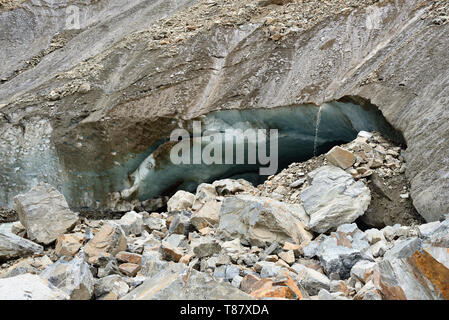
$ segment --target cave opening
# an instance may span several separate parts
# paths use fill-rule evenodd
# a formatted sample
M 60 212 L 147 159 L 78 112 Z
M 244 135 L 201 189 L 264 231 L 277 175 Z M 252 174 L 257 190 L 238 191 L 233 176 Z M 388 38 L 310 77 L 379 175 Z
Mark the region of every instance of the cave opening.
M 315 156 L 328 152 L 331 148 L 354 140 L 360 131 L 375 131 L 404 148 L 406 147 L 405 138 L 385 118 L 377 107 L 366 100 L 351 96 L 346 96 L 340 99 L 317 106 L 310 104 L 264 109 L 223 110 L 212 112 L 197 119 L 202 125 L 202 138 L 196 138 L 193 126 L 186 128 L 190 145 L 194 144 L 195 139 L 200 139 L 202 151 L 208 148 L 214 151 L 210 154 L 215 157 L 215 150 L 226 150 L 226 139 L 221 140 L 211 138 L 217 133 L 222 134 L 230 130 L 238 132 L 250 129 L 270 131 L 277 130 L 277 169 L 271 174 L 276 174 L 294 162 L 303 162 Z M 257 143 L 247 137 L 238 141 L 233 140 L 233 161 L 228 165 L 223 154 L 221 163 L 194 162 L 192 151 L 188 156 L 190 160 L 185 163 L 173 163 L 171 152 L 178 140 L 163 143 L 150 154 L 130 176 L 128 188 L 123 193 L 129 198 L 137 198 L 142 201 L 164 195 L 169 196 L 178 190 L 194 191 L 199 184 L 227 178 L 237 179 L 242 178 L 256 185 L 263 183 L 269 176 L 259 174 L 266 163 L 261 163 L 258 157 L 255 163 L 249 161 L 252 146 Z M 236 161 L 236 150 L 244 150 L 245 158 L 243 163 Z M 267 133 L 266 140 L 266 156 L 272 151 L 268 145 L 271 141 Z

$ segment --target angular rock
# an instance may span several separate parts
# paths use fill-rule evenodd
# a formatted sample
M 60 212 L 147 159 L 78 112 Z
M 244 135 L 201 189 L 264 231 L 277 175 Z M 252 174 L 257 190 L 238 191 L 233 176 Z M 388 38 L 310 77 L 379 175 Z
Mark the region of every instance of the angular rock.
M 273 298 L 284 299 L 297 300 L 303 298 L 303 294 L 298 287 L 293 279 L 286 270 L 277 276 L 276 279 L 262 279 L 254 283 L 250 288 L 246 288 L 252 296 L 258 299 Z
M 295 256 L 293 251 L 291 250 L 286 252 L 285 251 L 281 252 L 278 254 L 280 258 L 286 262 L 288 264 L 293 264 L 295 261 Z
M 289 242 L 299 244 L 306 243 L 312 239 L 311 234 L 304 230 L 304 224 L 308 223 L 308 218 L 303 209 L 300 205 L 287 204 L 267 198 L 247 195 L 238 195 L 232 197 L 226 198 L 223 202 L 220 214 L 220 218 L 219 229 L 226 232 L 229 237 L 233 238 L 237 237 L 248 241 L 253 245 L 264 245 L 276 241 L 284 243 Z
M 100 229 L 92 240 L 90 240 L 84 248 L 89 263 L 93 264 L 97 264 L 100 256 L 114 256 L 121 251 L 125 251 L 127 248 L 127 240 L 123 230 L 120 226 L 114 223 L 107 223 Z
M 21 237 L 25 237 L 26 233 L 26 229 L 25 228 L 20 222 L 21 221 L 17 221 L 13 223 L 11 228 L 11 232 Z
M 221 247 L 219 243 L 218 243 L 214 240 L 210 238 L 202 238 L 200 242 L 193 246 L 193 251 L 195 255 L 199 258 L 207 257 L 212 255 L 217 254 L 221 251 Z
M 57 238 L 55 250 L 56 254 L 60 257 L 65 256 L 74 256 L 79 250 L 82 246 L 82 245 L 84 238 L 83 234 L 79 233 L 74 233 L 76 234 L 67 234 L 61 235 Z
M 138 254 L 121 251 L 123 252 L 120 252 L 115 256 L 116 258 L 119 262 L 132 263 L 140 265 L 142 262 L 142 256 Z
M 338 146 L 334 146 L 325 156 L 325 158 L 332 164 L 344 170 L 350 167 L 354 164 L 356 159 L 355 155 L 351 152 Z
M 121 227 L 127 236 L 132 234 L 136 235 L 140 235 L 142 231 L 143 225 L 143 219 L 141 214 L 135 212 L 135 211 L 131 211 L 127 213 L 117 222 Z
M 158 273 L 166 268 L 170 264 L 166 261 L 164 261 L 163 262 L 161 253 L 156 251 L 148 251 L 143 253 L 142 259 L 142 263 L 141 274 L 147 277 L 152 277 L 156 275 Z
M 309 295 L 317 295 L 320 290 L 323 289 L 330 290 L 330 279 L 323 274 L 313 269 L 307 267 L 300 264 L 295 264 L 291 267 L 297 273 L 297 277 L 299 285 L 305 289 Z
M 37 275 L 25 274 L 0 280 L 0 300 L 68 300 L 69 296 L 63 291 L 54 286 L 47 280 Z
M 51 265 L 42 272 L 41 276 L 49 281 L 49 282 L 69 295 L 71 300 L 89 300 L 93 297 L 94 291 L 94 279 L 88 264 L 82 258 L 76 257 L 70 261 L 68 261 L 63 258 Z
M 320 262 L 328 276 L 336 275 L 341 279 L 347 279 L 350 275 L 351 268 L 360 260 L 366 260 L 373 261 L 369 244 L 365 239 L 365 234 L 357 228 L 356 224 L 347 224 L 339 227 L 335 233 L 315 240 L 304 249 L 304 255 L 310 258 L 317 256 L 320 260 Z
M 27 231 L 27 235 L 30 240 L 47 245 L 56 240 L 58 236 L 65 233 L 73 228 L 79 220 L 78 215 L 70 210 L 65 198 L 62 194 L 58 192 L 55 188 L 48 184 L 41 183 L 25 194 L 19 195 L 14 198 L 14 207 L 19 216 L 20 221 Z
M 199 210 L 194 213 L 191 218 L 191 223 L 195 226 L 198 231 L 206 227 L 213 226 L 219 223 L 221 206 L 221 202 L 213 201 L 209 201 L 202 205 Z
M 413 238 L 401 241 L 385 254 L 384 259 L 377 264 L 372 277 L 375 288 L 380 291 L 383 299 L 388 300 L 432 300 L 449 299 L 449 252 L 447 248 L 435 247 L 425 245 L 419 238 Z
M 307 225 L 309 229 L 319 233 L 323 233 L 340 225 L 347 223 L 351 223 L 364 214 L 370 203 L 371 197 L 369 188 L 365 186 L 362 181 L 355 181 L 352 176 L 341 169 L 333 166 L 323 166 L 308 174 L 313 179 L 312 184 L 301 192 L 301 197 L 304 208 L 306 212 L 310 217 L 310 221 Z
M 191 209 L 194 203 L 195 197 L 196 196 L 191 193 L 184 191 L 177 191 L 170 199 L 167 204 L 167 207 L 169 212 L 174 211 L 179 211 L 186 210 Z
M 12 233 L 2 232 L 0 230 L 0 260 L 8 260 L 13 258 L 22 257 L 34 254 L 43 252 L 43 247 L 33 242 L 26 239 L 20 237 Z
M 173 264 L 153 277 L 147 280 L 141 285 L 127 294 L 122 300 L 218 300 L 252 300 L 252 297 L 229 284 L 217 282 L 212 276 L 187 267 L 183 264 Z
M 195 198 L 195 205 L 193 206 L 199 206 L 206 203 L 210 201 L 215 201 L 218 196 L 217 192 L 215 188 L 212 184 L 202 183 L 197 188 Z
M 98 280 L 97 280 L 94 287 L 96 297 L 99 298 L 108 294 L 112 292 L 119 298 L 120 298 L 127 294 L 129 290 L 129 286 L 120 276 L 116 275 L 111 275 Z
M 239 192 L 250 190 L 254 188 L 250 183 L 245 180 L 241 179 L 236 180 L 230 179 L 221 179 L 223 180 L 214 181 L 213 184 L 218 194 L 218 195 L 222 196 L 233 195 Z
M 140 271 L 141 267 L 139 264 L 131 263 L 124 263 L 119 266 L 119 270 L 125 275 L 131 277 L 135 277 L 139 271 Z

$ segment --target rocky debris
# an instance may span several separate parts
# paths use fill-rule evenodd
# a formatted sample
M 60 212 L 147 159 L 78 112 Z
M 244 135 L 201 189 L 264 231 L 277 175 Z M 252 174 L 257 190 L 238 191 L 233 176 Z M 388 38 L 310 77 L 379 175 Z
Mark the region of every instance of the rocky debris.
M 103 226 L 97 233 L 93 239 L 88 242 L 84 249 L 89 263 L 96 264 L 101 256 L 114 256 L 121 251 L 125 251 L 127 248 L 127 240 L 125 234 L 119 224 L 109 223 Z
M 167 204 L 167 207 L 169 212 L 174 211 L 179 211 L 191 209 L 193 205 L 195 200 L 195 196 L 191 193 L 184 191 L 180 190 L 175 193 L 170 199 Z
M 128 293 L 129 289 L 129 285 L 118 275 L 112 275 L 96 280 L 94 287 L 95 297 L 100 300 L 105 300 L 110 299 L 115 296 L 117 300 L 124 296 Z
M 396 224 L 379 229 L 375 228 L 361 230 L 364 226 L 359 218 L 352 224 L 329 218 L 324 232 L 304 230 L 311 220 L 303 206 L 309 209 L 303 202 L 326 198 L 327 192 L 332 193 L 332 186 L 344 193 L 355 183 L 361 183 L 366 190 L 370 182 L 365 178 L 355 178 L 341 169 L 327 164 L 323 155 L 301 164 L 291 166 L 256 189 L 241 180 L 227 179 L 216 184 L 202 184 L 188 209 L 165 212 L 132 211 L 115 220 L 95 220 L 83 218 L 72 230 L 58 236 L 55 244 L 37 250 L 17 253 L 0 266 L 0 279 L 8 279 L 23 275 L 40 275 L 63 290 L 69 299 L 96 299 L 107 300 L 130 299 L 295 299 L 328 300 L 431 299 L 447 298 L 449 231 L 449 215 L 442 216 L 440 221 L 417 226 Z M 29 241 L 11 233 L 13 223 L 0 225 L 0 236 L 19 241 Z M 324 179 L 329 179 L 328 188 L 313 188 L 317 173 L 326 172 Z M 376 135 L 362 132 L 357 139 L 376 139 Z M 273 198 L 260 195 L 264 192 L 274 192 L 286 196 Z M 296 187 L 288 187 L 300 178 L 305 180 Z M 291 200 L 288 193 L 298 195 L 291 204 L 285 197 Z M 340 200 L 328 196 L 328 203 Z M 307 189 L 310 194 L 305 197 L 301 196 Z
M 363 260 L 374 261 L 370 250 L 370 246 L 364 233 L 358 229 L 356 224 L 346 224 L 337 228 L 336 232 L 332 232 L 330 236 L 324 236 L 314 241 L 304 248 L 304 255 L 309 258 L 318 257 L 321 264 L 329 277 L 340 279 L 345 279 L 349 278 L 351 269 L 358 261 Z
M 26 228 L 28 238 L 33 241 L 47 245 L 56 240 L 58 236 L 71 230 L 79 221 L 78 215 L 70 210 L 68 205 L 63 195 L 50 185 L 45 183 L 41 183 L 25 194 L 16 196 L 14 200 L 15 209 L 18 213 L 21 224 Z
M 312 239 L 312 236 L 304 229 L 304 225 L 308 223 L 308 218 L 303 209 L 300 205 L 293 205 L 287 204 L 267 198 L 250 196 L 251 195 L 239 195 L 231 197 L 225 198 L 222 204 L 220 215 L 219 230 L 223 231 L 231 238 L 238 237 L 254 245 L 264 245 L 275 241 L 284 243 L 289 242 L 298 244 L 302 244 Z
M 33 242 L 23 238 L 11 233 L 5 232 L 0 231 L 0 260 L 8 260 L 14 258 L 21 257 L 29 255 L 38 254 L 43 252 L 43 247 Z
M 51 284 L 67 293 L 69 295 L 71 300 L 90 300 L 94 294 L 94 278 L 90 270 L 89 265 L 85 262 L 83 258 L 76 257 L 69 261 L 62 258 L 53 264 L 52 264 L 41 273 L 40 276 L 48 280 Z
M 126 300 L 184 300 L 202 300 L 209 299 L 213 300 L 217 299 L 226 300 L 251 300 L 252 297 L 229 284 L 216 282 L 213 277 L 205 273 L 199 272 L 194 269 L 190 269 L 183 264 L 173 264 L 166 269 L 155 276 L 147 280 L 141 285 L 127 294 L 123 299 Z
M 306 212 L 310 217 L 310 221 L 307 225 L 309 229 L 319 233 L 322 233 L 346 223 L 351 223 L 364 214 L 371 200 L 370 191 L 361 180 L 356 182 L 351 175 L 339 168 L 331 166 L 325 166 L 311 172 L 307 175 L 312 179 L 312 184 L 301 192 L 301 197 L 304 208 Z
M 222 203 L 212 200 L 214 201 L 209 201 L 205 203 L 192 215 L 191 222 L 195 227 L 198 230 L 218 224 L 220 216 L 220 212 Z
M 83 244 L 84 240 L 84 235 L 81 233 L 75 233 L 71 234 L 67 234 L 61 235 L 57 238 L 56 242 L 55 251 L 56 254 L 61 257 L 64 256 L 75 256 L 75 254 L 79 251 Z
M 297 281 L 301 287 L 305 289 L 309 295 L 313 296 L 318 294 L 318 292 L 322 289 L 330 290 L 330 282 L 329 278 L 325 275 L 313 269 L 307 267 L 301 264 L 293 264 L 292 269 L 297 273 Z
M 4 279 L 0 279 L 0 300 L 68 300 L 69 296 L 63 291 L 57 288 L 38 275 L 26 274 L 16 276 Z
M 142 231 L 143 224 L 143 220 L 142 215 L 139 214 L 134 211 L 131 211 L 127 213 L 118 221 L 118 223 L 127 236 L 128 235 L 132 234 L 136 235 L 140 235 Z

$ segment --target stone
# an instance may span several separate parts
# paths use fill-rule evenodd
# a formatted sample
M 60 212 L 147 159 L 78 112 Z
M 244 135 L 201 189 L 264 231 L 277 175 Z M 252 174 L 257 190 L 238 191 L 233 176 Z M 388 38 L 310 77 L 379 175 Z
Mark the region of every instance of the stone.
M 325 158 L 332 164 L 344 170 L 350 167 L 354 164 L 356 159 L 355 155 L 351 152 L 338 146 L 334 146 L 325 156 Z
M 204 204 L 193 214 L 191 218 L 191 222 L 195 227 L 198 230 L 218 224 L 220 216 L 221 202 L 213 201 L 209 201 Z
M 142 256 L 138 254 L 123 251 L 121 252 L 120 252 L 115 256 L 118 261 L 121 262 L 128 263 L 132 263 L 140 265 L 142 262 Z
M 330 290 L 330 279 L 323 274 L 315 270 L 300 264 L 294 264 L 291 268 L 296 272 L 299 286 L 305 289 L 309 295 L 317 295 L 320 290 L 323 289 Z
M 418 226 L 420 237 L 426 238 L 433 234 L 439 227 L 441 223 L 442 222 L 437 221 L 433 221 L 435 222 L 432 222 L 424 224 Z
M 14 207 L 19 217 L 21 224 L 26 228 L 28 238 L 33 241 L 47 245 L 55 241 L 59 235 L 63 234 L 72 229 L 79 221 L 78 215 L 70 210 L 66 200 L 63 195 L 50 185 L 45 183 L 40 183 L 25 194 L 18 195 L 14 199 Z
M 237 288 L 240 288 L 241 283 L 243 279 L 244 278 L 238 275 L 237 275 L 232 279 L 231 284 L 231 285 Z
M 12 233 L 21 237 L 25 237 L 26 233 L 26 229 L 25 228 L 20 222 L 21 221 L 17 221 L 12 224 L 11 231 Z
M 16 276 L 4 279 L 0 279 L 0 300 L 68 300 L 69 296 L 63 291 L 54 286 L 47 280 L 37 275 L 26 274 Z
M 194 231 L 194 229 L 191 222 L 189 217 L 183 213 L 187 211 L 182 211 L 184 212 L 180 214 L 176 214 L 175 218 L 171 221 L 170 226 L 168 231 L 170 235 L 171 234 L 175 233 L 176 234 L 187 235 L 192 231 Z
M 304 225 L 308 222 L 308 218 L 303 209 L 300 205 L 287 204 L 267 198 L 247 195 L 238 195 L 224 199 L 220 213 L 219 230 L 224 231 L 231 238 L 239 238 L 248 241 L 253 245 L 261 245 L 270 244 L 276 241 L 284 243 L 285 242 L 300 244 L 306 243 L 312 239 L 311 234 L 304 229 Z
M 217 192 L 215 188 L 212 184 L 202 183 L 197 188 L 195 196 L 195 205 L 193 206 L 204 204 L 208 202 L 214 202 L 218 196 Z
M 183 264 L 173 264 L 155 276 L 144 281 L 142 285 L 133 290 L 126 295 L 122 300 L 253 300 L 251 296 L 234 287 L 228 283 L 220 283 L 207 273 L 199 272 L 194 269 L 190 269 Z
M 290 188 L 297 188 L 301 186 L 306 182 L 306 178 L 303 178 L 299 179 L 289 185 Z
M 245 250 L 244 249 L 239 238 L 230 241 L 226 241 L 221 244 L 221 246 L 225 253 L 232 258 L 236 260 L 242 255 Z
M 304 298 L 302 293 L 288 272 L 285 271 L 276 278 L 278 279 L 262 279 L 254 283 L 251 287 L 247 289 L 253 297 L 258 299 L 275 298 L 283 299 L 298 300 Z
M 48 267 L 41 273 L 41 277 L 47 279 L 51 284 L 65 292 L 69 295 L 71 300 L 89 300 L 93 297 L 94 291 L 94 278 L 90 270 L 89 265 L 85 262 L 83 258 L 76 257 L 70 261 L 68 261 L 62 258 Z
M 370 245 L 374 245 L 376 243 L 380 241 L 384 241 L 386 240 L 384 235 L 383 232 L 377 229 L 369 229 L 365 231 L 366 239 L 369 243 Z
M 369 243 L 365 239 L 365 234 L 357 228 L 356 224 L 347 224 L 339 227 L 335 233 L 315 240 L 304 249 L 304 255 L 309 258 L 316 256 L 319 258 L 321 264 L 329 277 L 335 274 L 341 279 L 347 279 L 350 275 L 351 268 L 360 260 L 366 260 L 373 261 Z
M 193 247 L 193 251 L 195 255 L 199 258 L 208 257 L 217 254 L 221 251 L 221 247 L 219 243 L 210 238 L 203 238 L 201 242 L 194 246 Z
M 284 251 L 279 253 L 278 256 L 288 264 L 292 265 L 295 261 L 295 256 L 293 251 L 291 250 L 289 251 Z
M 121 227 L 117 224 L 111 222 L 102 226 L 100 230 L 96 234 L 94 238 L 88 242 L 84 249 L 89 263 L 93 264 L 97 264 L 100 256 L 105 255 L 110 256 L 114 256 L 121 251 L 126 251 L 127 247 L 127 240 L 124 232 Z
M 83 234 L 79 233 L 76 233 L 72 234 L 65 234 L 58 236 L 58 237 L 56 241 L 55 253 L 60 257 L 65 256 L 74 256 L 79 250 L 82 246 L 83 240 L 84 242 L 84 238 Z
M 253 189 L 253 186 L 248 182 L 242 179 L 235 180 L 231 179 L 224 179 L 220 180 L 214 181 L 212 185 L 214 186 L 219 196 L 224 196 L 233 195 L 239 192 L 246 191 Z
M 369 188 L 365 186 L 362 181 L 355 181 L 351 175 L 339 168 L 331 166 L 323 166 L 308 174 L 313 179 L 312 184 L 301 192 L 301 197 L 304 208 L 306 212 L 310 217 L 310 221 L 307 225 L 309 229 L 318 233 L 322 233 L 346 223 L 351 223 L 364 214 L 370 203 L 371 197 Z
M 139 271 L 140 271 L 141 267 L 139 264 L 131 263 L 124 263 L 119 266 L 119 270 L 125 275 L 131 277 L 135 277 Z
M 162 247 L 161 245 L 162 255 L 163 259 L 169 261 L 179 262 L 181 258 L 182 258 L 184 254 L 184 250 L 178 247 L 175 247 L 171 245 L 166 241 L 162 241 Z
M 238 277 L 240 273 L 240 269 L 238 266 L 230 264 L 226 266 L 225 275 L 225 280 L 230 280 L 232 281 L 237 275 Z
M 144 228 L 148 230 L 150 232 L 154 230 L 160 231 L 166 228 L 166 222 L 163 218 L 148 216 L 147 217 L 143 217 Z
M 195 196 L 191 193 L 184 191 L 177 191 L 170 199 L 167 204 L 167 207 L 169 212 L 174 211 L 179 211 L 191 209 L 193 205 L 195 200 Z
M 142 231 L 143 225 L 143 220 L 142 216 L 134 211 L 131 211 L 127 213 L 117 222 L 121 227 L 124 232 L 127 236 L 132 234 L 136 235 L 140 235 Z
M 369 281 L 360 289 L 354 297 L 354 300 L 383 300 L 381 292 L 377 289 L 372 281 Z
M 375 262 L 364 260 L 362 260 L 358 262 L 351 268 L 350 274 L 351 278 L 353 278 L 363 283 L 364 284 L 368 282 L 372 275 L 376 266 Z
M 29 240 L 20 237 L 12 233 L 4 232 L 0 231 L 0 260 L 7 260 L 15 258 L 29 256 L 29 255 L 38 254 L 43 252 L 43 247 Z
M 98 265 L 97 276 L 98 278 L 102 278 L 111 275 L 115 275 L 120 274 L 119 265 L 118 267 L 117 261 L 113 256 L 109 255 L 103 255 L 98 258 Z
M 117 296 L 117 299 L 122 297 L 126 295 L 129 290 L 129 286 L 120 276 L 116 275 L 111 275 L 97 280 L 95 283 L 94 290 L 96 298 L 100 298 L 109 294 L 112 292 Z
M 333 293 L 331 293 L 325 289 L 321 289 L 318 294 L 318 300 L 349 300 L 348 298 L 344 297 L 343 293 L 339 292 Z
M 148 251 L 143 253 L 142 258 L 142 264 L 141 262 L 142 267 L 140 273 L 141 271 L 141 274 L 147 277 L 152 277 L 156 275 L 158 273 L 168 267 L 169 263 L 167 261 L 163 261 L 162 259 L 162 255 L 160 252 L 154 251 Z
M 449 253 L 447 248 L 428 246 L 423 243 L 419 238 L 415 237 L 397 242 L 394 247 L 385 254 L 383 260 L 378 262 L 372 275 L 371 279 L 375 287 L 381 294 L 384 300 L 431 300 L 449 299 Z
M 255 267 L 257 271 L 260 267 L 260 272 L 261 278 L 268 278 L 275 277 L 280 273 L 282 268 L 274 263 L 266 261 L 262 261 L 257 263 Z

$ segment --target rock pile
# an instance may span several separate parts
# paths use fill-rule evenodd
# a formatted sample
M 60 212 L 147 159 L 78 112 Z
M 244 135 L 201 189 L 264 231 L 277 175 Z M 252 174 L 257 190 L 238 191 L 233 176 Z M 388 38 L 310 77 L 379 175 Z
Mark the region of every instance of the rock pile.
M 294 164 L 256 188 L 243 180 L 226 179 L 198 186 L 196 194 L 179 190 L 168 202 L 168 212 L 130 211 L 118 220 L 91 220 L 70 211 L 63 196 L 49 185 L 41 184 L 28 193 L 16 197 L 16 206 L 22 226 L 17 223 L 0 225 L 0 259 L 6 261 L 0 268 L 0 298 L 27 299 L 117 300 L 140 299 L 309 299 L 316 300 L 449 299 L 449 214 L 437 222 L 409 225 L 394 224 L 378 228 L 367 229 L 360 219 L 369 214 L 375 189 L 371 187 L 374 175 L 387 181 L 403 173 L 404 162 L 400 154 L 401 150 L 374 133 L 361 132 L 356 140 L 346 145 L 333 148 L 329 153 L 304 163 Z M 407 190 L 402 188 L 402 197 L 390 201 L 408 201 Z M 382 189 L 390 190 L 387 183 Z M 35 242 L 46 244 L 45 248 Z

